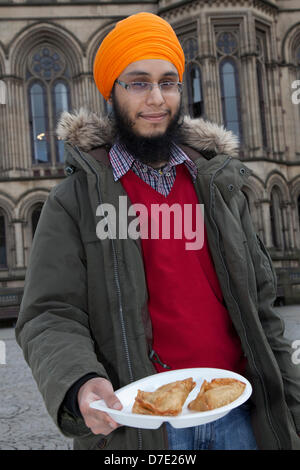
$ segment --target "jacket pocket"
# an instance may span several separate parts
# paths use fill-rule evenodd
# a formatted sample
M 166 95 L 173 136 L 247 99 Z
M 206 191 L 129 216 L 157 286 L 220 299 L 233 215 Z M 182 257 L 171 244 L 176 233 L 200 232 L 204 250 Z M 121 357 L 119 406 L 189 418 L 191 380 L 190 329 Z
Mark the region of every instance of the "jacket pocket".
M 100 434 L 96 435 L 91 432 L 88 435 L 75 438 L 74 443 L 74 450 L 106 450 L 112 438 L 113 431 L 111 434 L 107 435 Z
M 93 439 L 89 446 L 88 450 L 124 450 L 124 442 L 127 440 L 125 439 L 126 427 L 122 426 L 109 433 L 111 434 L 105 435 L 101 434 L 97 435 L 93 435 Z
M 94 441 L 91 445 L 88 450 L 104 450 L 106 449 L 110 439 L 109 436 L 98 435 L 96 441 Z

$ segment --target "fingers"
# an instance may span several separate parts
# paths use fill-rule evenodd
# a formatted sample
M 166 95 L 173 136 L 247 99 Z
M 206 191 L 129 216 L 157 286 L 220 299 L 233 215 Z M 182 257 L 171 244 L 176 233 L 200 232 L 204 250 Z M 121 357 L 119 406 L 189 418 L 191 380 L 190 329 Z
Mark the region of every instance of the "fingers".
M 108 435 L 114 430 L 121 426 L 111 418 L 107 413 L 96 410 L 91 410 L 93 411 L 86 416 L 85 421 L 86 425 L 90 428 L 93 434 L 99 434 Z
M 122 405 L 118 398 L 114 393 L 112 386 L 110 382 L 109 382 L 102 387 L 102 398 L 105 402 L 108 407 L 113 409 L 120 410 L 122 409 Z
M 122 410 L 122 405 L 118 398 L 115 394 L 112 385 L 108 380 L 101 378 L 93 378 L 85 383 L 80 389 L 78 393 L 78 402 L 80 410 L 85 422 L 86 426 L 89 427 L 94 434 L 102 434 L 107 435 L 120 426 L 117 422 L 106 413 L 89 407 L 90 403 L 97 400 L 103 399 L 108 407 L 114 409 Z

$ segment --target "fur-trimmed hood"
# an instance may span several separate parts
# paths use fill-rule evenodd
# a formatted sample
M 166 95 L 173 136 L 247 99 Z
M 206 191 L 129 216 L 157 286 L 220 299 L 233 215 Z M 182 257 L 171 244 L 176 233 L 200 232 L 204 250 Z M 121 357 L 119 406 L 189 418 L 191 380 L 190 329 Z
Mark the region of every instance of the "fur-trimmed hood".
M 112 128 L 112 123 L 108 117 L 102 117 L 81 107 L 79 110 L 72 113 L 67 112 L 63 112 L 59 121 L 56 131 L 58 137 L 73 146 L 77 146 L 84 151 L 87 152 L 96 147 L 103 146 L 112 146 L 114 139 Z M 227 154 L 233 157 L 238 157 L 238 137 L 231 132 L 227 130 L 221 125 L 199 118 L 195 119 L 185 116 L 183 121 L 184 133 L 185 138 L 182 144 L 191 147 L 204 155 L 208 160 L 218 154 Z

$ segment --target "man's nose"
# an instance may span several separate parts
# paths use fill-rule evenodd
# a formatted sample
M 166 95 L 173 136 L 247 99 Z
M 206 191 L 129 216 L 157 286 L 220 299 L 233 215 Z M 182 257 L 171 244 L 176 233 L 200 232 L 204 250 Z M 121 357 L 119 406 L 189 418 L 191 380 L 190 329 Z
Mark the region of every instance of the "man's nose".
M 147 99 L 147 103 L 151 103 L 160 104 L 164 102 L 165 100 L 165 99 L 161 91 L 160 87 L 156 85 L 157 86 L 153 86 L 152 90 L 148 93 Z

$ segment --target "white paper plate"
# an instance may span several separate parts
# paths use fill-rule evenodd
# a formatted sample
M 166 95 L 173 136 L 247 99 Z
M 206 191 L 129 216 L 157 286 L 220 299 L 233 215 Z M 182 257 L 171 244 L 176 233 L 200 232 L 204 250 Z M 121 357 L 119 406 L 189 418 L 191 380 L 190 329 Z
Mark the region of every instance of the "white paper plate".
M 115 393 L 121 402 L 123 406 L 122 410 L 115 410 L 108 408 L 103 400 L 99 400 L 91 403 L 89 407 L 102 411 L 104 411 L 118 423 L 125 426 L 147 429 L 156 429 L 160 427 L 163 422 L 168 422 L 175 428 L 184 428 L 203 424 L 214 421 L 226 415 L 229 411 L 245 402 L 250 396 L 252 392 L 252 387 L 248 380 L 236 373 L 227 370 L 212 368 L 191 368 L 158 373 L 148 377 L 144 378 L 115 391 Z M 183 380 L 192 377 L 196 385 L 188 397 L 184 405 L 181 413 L 176 417 L 162 416 L 152 416 L 137 414 L 131 412 L 138 388 L 144 391 L 155 391 L 158 387 L 171 382 L 179 380 Z M 204 379 L 210 381 L 215 378 L 228 378 L 228 377 L 243 381 L 246 385 L 243 394 L 230 404 L 210 411 L 200 412 L 190 411 L 187 407 L 188 403 L 195 399 L 199 392 L 202 383 Z

